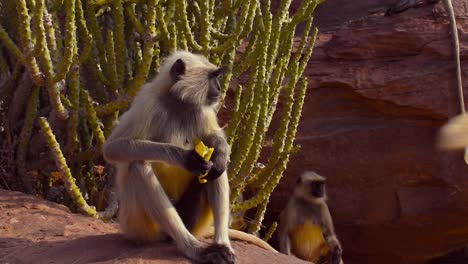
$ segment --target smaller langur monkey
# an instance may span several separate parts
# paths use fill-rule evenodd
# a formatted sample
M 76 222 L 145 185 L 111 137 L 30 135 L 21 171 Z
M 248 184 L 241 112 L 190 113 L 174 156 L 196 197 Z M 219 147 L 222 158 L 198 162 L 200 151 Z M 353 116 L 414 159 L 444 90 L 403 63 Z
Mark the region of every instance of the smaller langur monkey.
M 325 178 L 314 172 L 309 171 L 302 174 L 299 178 L 293 194 L 287 205 L 280 215 L 278 231 L 279 248 L 280 252 L 289 255 L 294 255 L 299 258 L 319 264 L 325 263 L 332 264 L 344 264 L 341 258 L 342 254 L 342 248 L 340 242 L 335 234 L 332 219 L 326 201 L 325 182 Z

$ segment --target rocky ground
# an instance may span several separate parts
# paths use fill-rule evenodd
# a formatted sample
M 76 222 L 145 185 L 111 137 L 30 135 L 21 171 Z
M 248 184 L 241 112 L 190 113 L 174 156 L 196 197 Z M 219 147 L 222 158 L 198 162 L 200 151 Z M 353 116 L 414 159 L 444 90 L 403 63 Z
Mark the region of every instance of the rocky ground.
M 66 207 L 31 196 L 16 192 L 12 192 L 0 189 L 0 264 L 53 263 L 61 264 L 68 263 L 72 264 L 87 263 L 156 263 L 160 264 L 185 263 L 190 263 L 179 253 L 174 245 L 169 243 L 157 243 L 142 245 L 136 244 L 124 238 L 119 232 L 116 223 L 105 223 L 101 221 L 80 215 L 70 213 Z M 294 264 L 307 263 L 298 259 L 277 253 L 274 253 L 244 242 L 234 241 L 233 246 L 236 251 L 238 263 L 242 264 L 255 263 L 281 264 L 286 263 Z

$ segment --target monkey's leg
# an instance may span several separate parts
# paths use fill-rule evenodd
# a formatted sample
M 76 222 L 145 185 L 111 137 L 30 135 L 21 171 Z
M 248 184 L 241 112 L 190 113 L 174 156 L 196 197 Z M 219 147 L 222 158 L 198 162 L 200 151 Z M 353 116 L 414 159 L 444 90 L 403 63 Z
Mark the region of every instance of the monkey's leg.
M 136 161 L 129 164 L 129 182 L 136 187 L 127 190 L 136 192 L 134 194 L 138 203 L 142 205 L 145 212 L 152 220 L 157 222 L 162 228 L 165 231 L 172 237 L 180 251 L 193 260 L 205 263 L 210 263 L 205 260 L 204 256 L 209 247 L 195 238 L 185 227 L 183 223 L 159 182 L 150 165 L 143 162 Z
M 229 216 L 230 212 L 229 207 L 229 187 L 227 173 L 225 172 L 217 179 L 206 183 L 206 187 L 207 197 L 210 204 L 213 210 L 214 220 L 215 234 L 214 239 L 215 243 L 222 244 L 228 247 L 232 250 L 230 243 L 228 234 L 229 220 Z
M 188 187 L 180 198 L 175 205 L 176 210 L 181 218 L 187 229 L 193 232 L 193 229 L 196 225 L 200 217 L 200 213 L 203 209 L 201 203 L 201 199 L 203 199 L 203 193 L 205 186 L 199 183 L 196 176 L 190 183 Z

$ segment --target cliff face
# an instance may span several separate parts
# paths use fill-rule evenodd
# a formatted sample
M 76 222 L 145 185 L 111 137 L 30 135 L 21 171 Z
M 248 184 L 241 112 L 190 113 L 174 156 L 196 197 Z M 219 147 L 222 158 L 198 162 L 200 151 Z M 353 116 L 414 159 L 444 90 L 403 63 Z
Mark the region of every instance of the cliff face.
M 311 82 L 296 142 L 302 146 L 301 150 L 291 161 L 286 176 L 275 191 L 271 201 L 266 223 L 270 223 L 284 207 L 296 178 L 303 170 L 314 170 L 328 178 L 329 205 L 344 249 L 344 259 L 347 264 L 384 263 L 422 263 L 460 248 L 468 243 L 468 167 L 463 160 L 462 153 L 450 153 L 439 151 L 435 145 L 438 129 L 448 118 L 460 113 L 458 101 L 450 28 L 442 3 L 409 10 L 391 17 L 383 16 L 386 5 L 395 1 L 351 1 L 328 1 L 316 11 L 317 24 L 323 26 L 312 59 L 306 73 Z M 454 0 L 461 44 L 462 69 L 466 90 L 468 82 L 467 75 L 468 37 L 465 33 L 468 29 L 468 0 Z

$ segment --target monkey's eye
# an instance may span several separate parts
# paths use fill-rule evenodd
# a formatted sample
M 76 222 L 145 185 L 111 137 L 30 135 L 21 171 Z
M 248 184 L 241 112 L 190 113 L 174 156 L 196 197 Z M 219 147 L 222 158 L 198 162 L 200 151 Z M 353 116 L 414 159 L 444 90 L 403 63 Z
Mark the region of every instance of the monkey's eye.
M 209 73 L 209 78 L 216 78 L 218 77 L 227 71 L 227 68 L 225 67 L 221 67 Z

